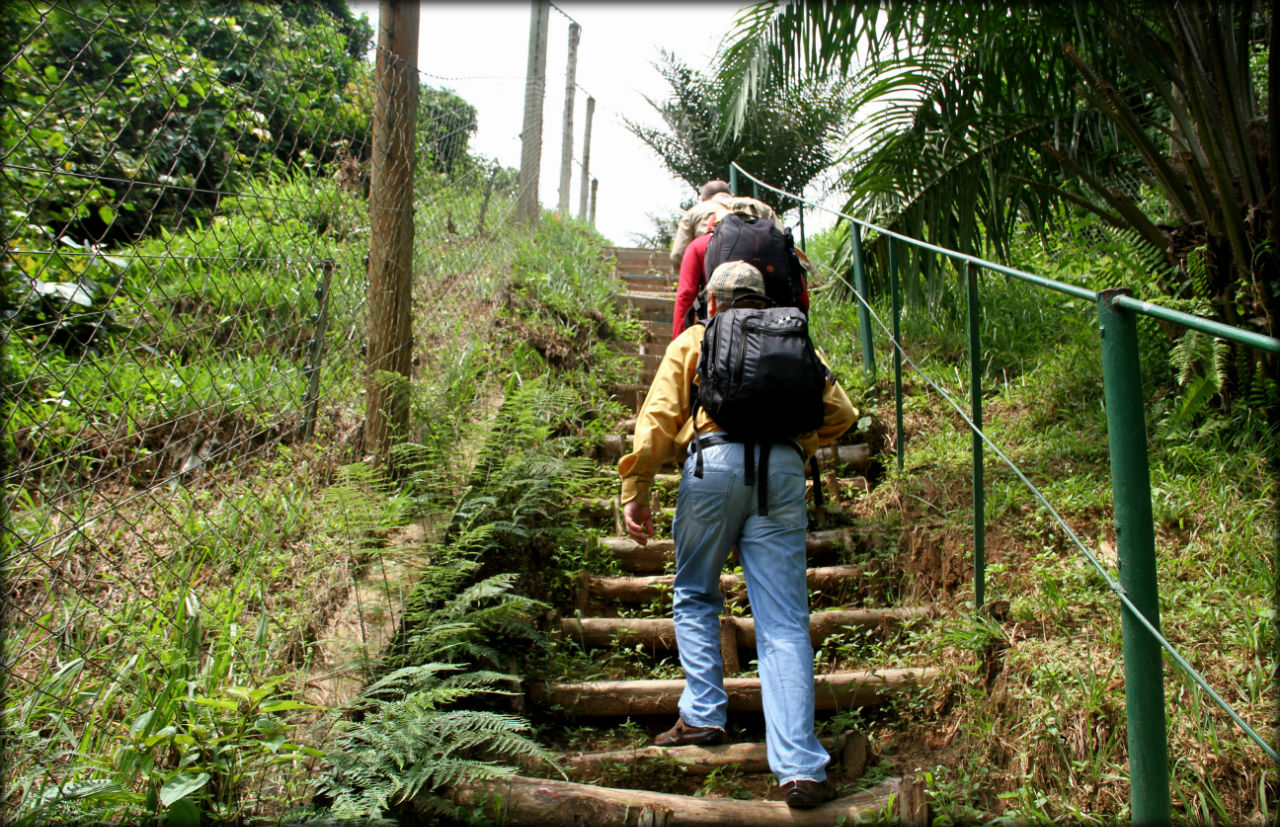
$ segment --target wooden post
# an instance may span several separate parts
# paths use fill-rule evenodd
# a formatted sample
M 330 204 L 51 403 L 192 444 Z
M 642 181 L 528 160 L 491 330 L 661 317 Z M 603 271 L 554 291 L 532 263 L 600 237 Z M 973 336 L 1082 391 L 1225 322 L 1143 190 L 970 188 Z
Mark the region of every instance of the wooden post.
M 895 803 L 896 815 L 897 824 L 921 827 L 930 823 L 928 811 L 928 801 L 923 779 L 916 776 L 905 776 L 901 780 Z
M 581 28 L 576 22 L 570 22 L 562 135 L 561 164 L 559 186 L 558 212 L 562 217 L 568 215 L 570 204 L 570 190 L 572 171 L 572 143 L 573 115 L 575 96 L 575 83 L 577 54 Z
M 388 459 L 392 441 L 406 436 L 408 425 L 408 390 L 412 353 L 411 298 L 413 230 L 413 178 L 418 85 L 416 58 L 418 49 L 419 3 L 408 0 L 381 0 L 375 78 L 376 96 L 373 117 L 373 142 L 371 162 L 369 277 L 368 281 L 367 386 L 365 446 L 380 465 Z
M 723 675 L 728 676 L 735 676 L 741 671 L 737 630 L 734 618 L 723 616 L 720 619 L 720 644 L 723 666 Z
M 591 194 L 589 211 L 588 216 L 588 222 L 593 228 L 595 225 L 595 221 L 597 202 L 597 197 L 598 179 L 591 178 Z
M 579 221 L 587 220 L 588 210 L 590 171 L 590 157 L 591 135 L 595 103 L 594 97 L 588 95 L 586 107 L 585 124 L 583 143 L 583 167 L 581 175 L 580 194 Z
M 547 47 L 547 33 L 550 5 L 548 0 L 533 0 L 531 18 L 522 139 L 521 165 L 518 180 L 517 213 L 520 220 L 530 224 L 536 223 L 540 214 L 538 195 L 542 138 L 543 105 L 546 82 L 545 71 Z

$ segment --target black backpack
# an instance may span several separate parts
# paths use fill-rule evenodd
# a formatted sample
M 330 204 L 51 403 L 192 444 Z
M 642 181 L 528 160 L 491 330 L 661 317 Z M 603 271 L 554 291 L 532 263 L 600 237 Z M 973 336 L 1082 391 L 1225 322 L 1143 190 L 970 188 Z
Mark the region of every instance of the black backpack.
M 755 266 L 763 274 L 767 296 L 778 307 L 796 307 L 804 290 L 804 272 L 794 248 L 794 242 L 790 229 L 780 230 L 769 220 L 735 210 L 717 219 L 704 255 L 703 286 L 720 264 L 730 261 L 745 261 Z M 706 298 L 700 293 L 694 304 L 686 314 L 685 327 L 707 317 Z
M 756 482 L 753 444 L 761 443 L 758 514 L 767 515 L 767 467 L 769 446 L 785 442 L 804 456 L 795 436 L 818 429 L 824 421 L 824 393 L 827 381 L 835 378 L 818 356 L 809 336 L 807 316 L 795 306 L 758 308 L 732 308 L 723 310 L 707 321 L 698 364 L 699 385 L 695 385 L 691 416 L 695 417 L 701 407 L 725 432 L 703 437 L 694 432 L 695 476 L 702 477 L 702 446 L 738 441 L 745 444 L 745 483 L 750 486 Z

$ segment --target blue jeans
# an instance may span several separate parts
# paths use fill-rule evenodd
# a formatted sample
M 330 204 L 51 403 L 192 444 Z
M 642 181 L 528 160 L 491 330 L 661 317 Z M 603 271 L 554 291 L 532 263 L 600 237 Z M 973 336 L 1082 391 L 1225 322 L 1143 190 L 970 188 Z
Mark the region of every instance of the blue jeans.
M 813 649 L 810 641 L 806 575 L 804 462 L 793 448 L 774 444 L 769 455 L 768 516 L 757 515 L 757 488 L 744 484 L 744 445 L 731 443 L 703 448 L 704 476 L 700 479 L 693 476 L 695 458 L 691 455 L 683 465 L 673 529 L 676 557 L 673 610 L 678 651 L 687 682 L 678 705 L 687 725 L 725 727 L 729 700 L 724 689 L 719 620 L 725 600 L 717 585 L 729 551 L 737 545 L 755 625 L 769 765 L 781 785 L 793 779 L 824 780 L 829 756 L 814 733 L 814 686 Z

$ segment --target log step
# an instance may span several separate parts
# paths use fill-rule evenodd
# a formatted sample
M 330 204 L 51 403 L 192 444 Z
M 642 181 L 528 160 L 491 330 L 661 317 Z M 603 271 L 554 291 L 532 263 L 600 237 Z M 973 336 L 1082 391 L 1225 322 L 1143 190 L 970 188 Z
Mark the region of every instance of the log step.
M 647 322 L 646 327 L 647 332 L 645 343 L 659 349 L 663 353 L 673 339 L 671 332 L 671 319 L 669 315 L 666 319 Z M 672 307 L 671 314 L 675 313 Z
M 681 679 L 652 679 L 581 682 L 577 683 L 538 683 L 528 686 L 528 694 L 536 702 L 558 706 L 573 715 L 587 717 L 651 715 L 678 715 L 678 702 L 686 683 Z M 891 695 L 917 688 L 931 680 L 940 671 L 935 668 L 890 668 L 870 671 L 855 671 L 815 675 L 815 710 L 826 711 L 875 706 L 884 703 Z M 730 712 L 762 712 L 760 682 L 758 678 L 726 678 L 724 682 Z
M 642 603 L 669 596 L 673 585 L 674 575 L 660 575 L 616 577 L 585 574 L 581 577 L 579 604 L 580 608 L 586 604 L 583 595 L 629 603 Z M 833 588 L 848 580 L 879 578 L 879 572 L 869 571 L 858 565 L 843 565 L 808 569 L 806 573 L 807 588 L 821 590 Z M 746 588 L 744 575 L 722 573 L 719 584 L 722 592 L 729 594 Z
M 720 768 L 731 767 L 742 773 L 769 773 L 766 744 L 762 743 L 735 743 L 709 747 L 669 747 L 649 746 L 590 753 L 580 753 L 561 756 L 559 762 L 573 780 L 598 776 L 612 765 L 655 760 L 674 761 L 686 773 L 693 775 L 707 775 Z M 869 741 L 862 732 L 852 731 L 841 738 L 824 738 L 820 741 L 838 765 L 841 778 L 852 780 L 861 776 L 865 770 L 870 749 Z
M 654 269 L 646 268 L 644 273 L 617 273 L 619 277 L 629 290 L 639 288 L 648 291 L 662 291 L 675 292 L 677 279 L 670 269 L 665 272 Z
M 754 827 L 775 824 L 816 827 L 884 819 L 886 809 L 896 802 L 918 798 L 901 794 L 914 781 L 892 777 L 869 789 L 845 796 L 810 810 L 793 810 L 782 801 L 745 801 L 736 799 L 678 795 L 629 789 L 601 787 L 565 781 L 514 776 L 507 779 L 460 784 L 443 792 L 454 805 L 486 814 L 495 822 L 512 827 L 539 827 L 550 824 L 592 825 L 596 827 Z M 919 823 L 918 818 L 896 806 L 892 819 L 899 823 Z M 414 805 L 424 817 L 433 811 L 427 795 Z
M 615 261 L 615 271 L 620 274 L 655 272 L 665 274 L 670 278 L 671 270 L 671 264 L 668 251 L 643 248 L 630 248 L 614 247 L 605 249 L 604 253 L 606 257 L 612 257 Z
M 641 643 L 657 649 L 675 649 L 674 621 L 670 618 L 566 618 L 561 621 L 561 633 L 586 647 L 599 648 L 612 645 L 617 637 L 622 636 L 624 644 Z M 930 610 L 924 607 L 903 607 L 890 609 L 842 609 L 815 611 L 810 614 L 810 632 L 812 644 L 819 646 L 830 636 L 851 627 L 878 628 L 886 624 L 893 625 L 929 616 Z M 738 646 L 745 648 L 754 648 L 756 644 L 753 617 L 728 617 L 723 620 L 733 628 Z
M 635 573 L 662 572 L 667 562 L 674 559 L 674 541 L 670 539 L 653 539 L 645 546 L 641 546 L 628 536 L 602 537 L 599 542 L 602 549 L 615 557 L 623 570 Z M 809 532 L 806 537 L 806 552 L 810 557 L 831 555 L 841 551 L 850 552 L 854 550 L 854 540 L 852 532 L 847 529 L 830 530 Z
M 627 307 L 634 317 L 655 323 L 665 323 L 669 331 L 671 322 L 674 312 L 674 297 L 670 295 L 635 293 L 628 293 L 614 297 Z

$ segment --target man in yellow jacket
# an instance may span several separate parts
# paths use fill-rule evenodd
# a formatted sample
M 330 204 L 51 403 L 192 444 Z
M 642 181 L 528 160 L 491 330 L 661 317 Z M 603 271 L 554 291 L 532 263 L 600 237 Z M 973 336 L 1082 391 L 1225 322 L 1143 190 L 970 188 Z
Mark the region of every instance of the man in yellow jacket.
M 691 419 L 692 394 L 705 327 L 699 323 L 684 331 L 669 345 L 637 418 L 632 452 L 619 461 L 624 521 L 629 535 L 643 546 L 654 533 L 648 495 L 658 466 L 673 458 L 683 459 L 673 532 L 676 554 L 673 612 L 678 649 L 686 681 L 675 726 L 654 740 L 660 746 L 723 744 L 728 705 L 719 640 L 719 617 L 724 606 L 718 579 L 731 548 L 737 547 L 755 623 L 769 762 L 791 808 L 811 808 L 836 797 L 825 770 L 829 757 L 814 733 L 813 649 L 810 641 L 806 576 L 805 464 L 819 446 L 833 442 L 850 427 L 858 415 L 841 386 L 829 380 L 824 390 L 824 420 L 822 426 L 793 440 L 805 454 L 783 447 L 772 451 L 766 478 L 744 485 L 745 445 L 705 437 L 723 431 L 702 409 Z M 728 262 L 716 268 L 707 286 L 709 316 L 727 307 L 766 303 L 764 280 L 757 268 L 744 262 Z M 694 476 L 694 457 L 685 457 L 696 427 L 702 442 L 702 477 Z M 756 509 L 759 485 L 766 485 L 767 515 Z

